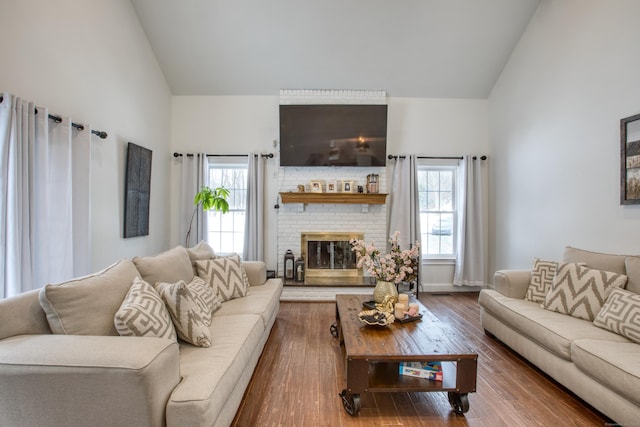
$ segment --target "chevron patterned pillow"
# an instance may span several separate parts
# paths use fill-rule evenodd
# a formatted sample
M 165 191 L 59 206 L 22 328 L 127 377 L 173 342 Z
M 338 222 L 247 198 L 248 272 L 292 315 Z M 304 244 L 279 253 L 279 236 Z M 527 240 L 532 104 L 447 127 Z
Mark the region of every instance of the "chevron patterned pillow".
M 533 258 L 533 265 L 530 276 L 530 282 L 525 297 L 526 300 L 542 304 L 553 282 L 554 277 L 556 273 L 558 263 L 554 261 L 546 261 L 538 258 Z
M 194 277 L 188 284 L 181 280 L 175 284 L 159 282 L 154 285 L 165 304 L 171 316 L 179 338 L 198 347 L 211 347 L 211 337 L 209 328 L 212 320 L 212 313 L 211 302 L 215 298 L 210 288 L 198 277 Z
M 600 310 L 612 288 L 621 288 L 626 284 L 627 276 L 622 274 L 593 269 L 574 263 L 558 263 L 556 274 L 550 290 L 542 303 L 542 307 L 548 310 L 570 315 L 579 318 L 592 321 Z
M 623 336 L 637 343 L 640 343 L 640 295 L 623 289 L 613 289 L 602 308 L 594 320 L 594 325 L 608 330 Z
M 159 295 L 151 285 L 138 277 L 136 277 L 125 298 L 114 317 L 114 325 L 120 336 L 141 336 L 163 338 L 171 339 L 175 341 L 177 337 L 173 323 L 164 303 Z
M 234 255 L 226 257 L 217 257 L 213 260 L 199 261 L 195 261 L 197 275 L 205 281 L 214 291 L 223 302 L 236 298 L 247 296 L 248 288 L 239 255 Z

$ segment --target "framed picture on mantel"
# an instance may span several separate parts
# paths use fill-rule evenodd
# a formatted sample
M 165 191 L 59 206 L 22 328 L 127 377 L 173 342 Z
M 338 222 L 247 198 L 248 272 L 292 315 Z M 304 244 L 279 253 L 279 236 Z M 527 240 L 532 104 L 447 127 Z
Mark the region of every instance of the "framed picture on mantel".
M 640 114 L 621 119 L 620 125 L 621 143 L 621 148 L 620 203 L 623 205 L 640 204 Z

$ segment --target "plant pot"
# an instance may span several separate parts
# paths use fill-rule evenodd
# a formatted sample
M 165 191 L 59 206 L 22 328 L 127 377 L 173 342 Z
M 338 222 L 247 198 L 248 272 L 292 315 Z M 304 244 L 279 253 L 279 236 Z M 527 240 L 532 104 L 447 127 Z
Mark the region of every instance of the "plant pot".
M 396 300 L 397 302 L 398 292 L 396 286 L 393 282 L 378 280 L 373 292 L 374 300 L 377 304 L 382 303 L 387 295 L 391 295 L 394 299 L 394 304 Z

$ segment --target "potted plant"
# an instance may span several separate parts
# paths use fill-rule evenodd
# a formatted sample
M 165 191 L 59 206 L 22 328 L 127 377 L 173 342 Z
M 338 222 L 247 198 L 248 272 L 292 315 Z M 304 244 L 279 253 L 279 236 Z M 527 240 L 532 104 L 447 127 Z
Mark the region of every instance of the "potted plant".
M 228 213 L 229 207 L 227 200 L 231 192 L 223 186 L 213 189 L 204 185 L 194 198 L 194 209 L 186 236 L 185 241 L 185 247 L 188 247 L 192 224 L 199 206 L 202 205 L 202 207 L 205 212 L 211 209 L 224 213 Z

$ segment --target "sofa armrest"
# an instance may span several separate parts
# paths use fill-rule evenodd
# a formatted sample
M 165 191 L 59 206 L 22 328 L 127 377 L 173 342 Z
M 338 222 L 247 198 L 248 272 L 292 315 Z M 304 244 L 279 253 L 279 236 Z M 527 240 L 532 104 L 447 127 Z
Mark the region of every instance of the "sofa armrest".
M 494 275 L 494 286 L 495 290 L 506 296 L 519 299 L 524 299 L 529 284 L 530 276 L 530 270 L 497 270 Z
M 267 281 L 266 264 L 262 261 L 243 261 L 243 265 L 249 281 L 250 286 L 257 286 L 262 285 Z
M 165 408 L 171 393 L 180 380 L 178 343 L 169 340 L 153 338 L 103 336 L 39 335 L 22 335 L 0 341 L 0 425 L 63 425 L 68 426 L 93 425 L 131 425 L 132 419 L 139 426 L 160 426 L 165 424 Z

